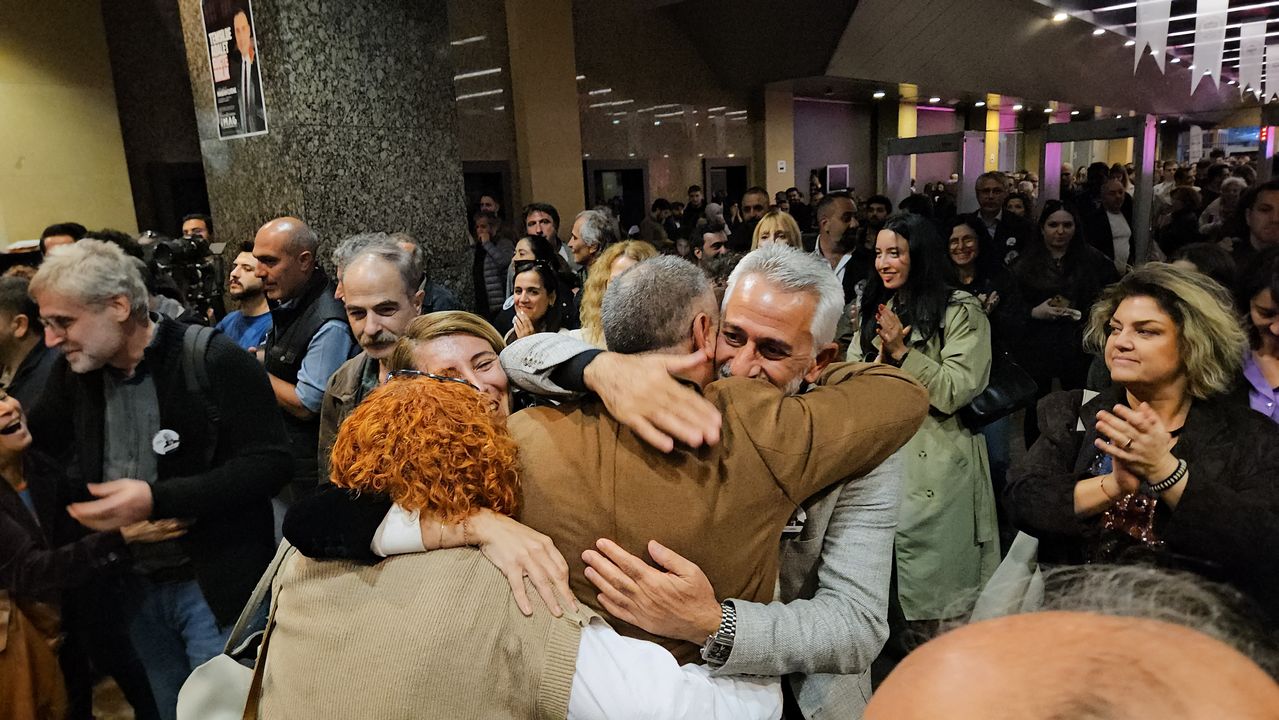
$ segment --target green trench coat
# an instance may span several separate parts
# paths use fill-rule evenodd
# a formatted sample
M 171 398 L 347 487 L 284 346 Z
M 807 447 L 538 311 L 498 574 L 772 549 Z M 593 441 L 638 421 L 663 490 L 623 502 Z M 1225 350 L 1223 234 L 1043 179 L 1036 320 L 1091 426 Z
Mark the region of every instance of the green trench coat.
M 987 386 L 992 359 L 989 322 L 978 300 L 968 293 L 955 292 L 946 308 L 942 331 L 924 343 L 917 330 L 912 330 L 908 353 L 901 368 L 923 383 L 929 394 L 930 410 L 917 434 L 904 446 L 905 474 L 895 546 L 899 601 L 907 620 L 950 618 L 965 614 L 1000 562 L 996 511 L 985 439 L 965 428 L 955 414 Z

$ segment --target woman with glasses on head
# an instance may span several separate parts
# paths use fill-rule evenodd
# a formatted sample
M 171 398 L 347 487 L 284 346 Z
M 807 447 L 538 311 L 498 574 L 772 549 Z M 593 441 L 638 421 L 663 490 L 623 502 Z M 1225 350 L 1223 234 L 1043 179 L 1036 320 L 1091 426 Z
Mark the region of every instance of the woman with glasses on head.
M 1279 427 L 1226 395 L 1242 369 L 1245 338 L 1226 291 L 1204 274 L 1153 262 L 1135 270 L 1107 289 L 1092 309 L 1087 332 L 1088 346 L 1102 352 L 1114 385 L 1098 394 L 1081 390 L 1063 391 L 1044 398 L 1038 409 L 1044 433 L 1011 469 L 1003 501 L 1018 528 L 1040 539 L 1040 561 L 1051 563 L 1130 562 L 1149 560 L 1170 564 L 1230 583 L 1251 596 L 1275 619 L 1279 619 L 1279 486 L 1274 479 L 1279 463 Z

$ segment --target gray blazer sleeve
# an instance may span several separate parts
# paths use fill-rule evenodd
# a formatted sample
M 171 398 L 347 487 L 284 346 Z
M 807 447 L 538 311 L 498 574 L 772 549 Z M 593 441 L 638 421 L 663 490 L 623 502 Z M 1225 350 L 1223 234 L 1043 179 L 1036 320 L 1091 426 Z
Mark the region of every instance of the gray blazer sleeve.
M 903 469 L 899 451 L 866 475 L 848 481 L 818 502 L 835 502 L 824 537 L 807 541 L 820 545 L 820 557 L 813 567 L 817 587 L 810 597 L 764 604 L 734 600 L 738 618 L 734 646 L 726 663 L 713 674 L 785 675 L 793 673 L 854 675 L 868 670 L 888 638 L 887 610 L 890 575 Z M 811 576 L 796 585 L 814 587 Z M 809 522 L 813 522 L 815 508 L 809 510 Z
M 566 333 L 537 333 L 510 343 L 500 354 L 500 362 L 511 383 L 523 390 L 547 397 L 572 397 L 578 394 L 555 383 L 550 376 L 562 364 L 585 352 L 599 350 L 594 346 L 576 339 Z

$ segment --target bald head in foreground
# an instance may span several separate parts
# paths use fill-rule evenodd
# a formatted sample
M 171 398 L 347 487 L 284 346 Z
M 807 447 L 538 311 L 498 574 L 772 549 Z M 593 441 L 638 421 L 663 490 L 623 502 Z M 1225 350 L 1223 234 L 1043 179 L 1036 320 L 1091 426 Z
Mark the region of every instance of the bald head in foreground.
M 1248 657 L 1221 641 L 1187 627 L 1150 619 L 1055 611 L 1004 617 L 968 625 L 940 636 L 905 658 L 874 694 L 865 714 L 866 720 L 909 720 L 945 717 L 951 720 L 1180 720 L 1219 718 L 1258 720 L 1279 718 L 1279 685 Z

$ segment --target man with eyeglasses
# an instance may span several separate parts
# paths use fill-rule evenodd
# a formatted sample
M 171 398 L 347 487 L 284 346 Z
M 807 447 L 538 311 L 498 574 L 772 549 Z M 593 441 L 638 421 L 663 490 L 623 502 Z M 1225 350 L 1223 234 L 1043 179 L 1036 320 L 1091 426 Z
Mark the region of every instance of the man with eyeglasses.
M 384 233 L 377 233 L 362 250 L 347 262 L 343 276 L 345 312 L 352 332 L 363 351 L 343 364 L 329 380 L 321 404 L 317 461 L 320 484 L 329 483 L 329 455 L 341 424 L 360 402 L 387 377 L 387 362 L 409 323 L 420 314 L 424 292 L 416 284 L 423 271 L 415 253 L 407 251 Z
M 206 336 L 203 347 L 197 329 L 148 311 L 148 294 L 136 264 L 117 245 L 86 239 L 50 255 L 31 282 L 30 293 L 39 305 L 47 345 L 61 353 L 51 370 L 38 414 L 30 423 L 38 449 L 63 460 L 80 485 L 80 501 L 67 506 L 71 517 L 93 530 L 110 531 L 141 521 L 174 518 L 188 521 L 185 535 L 176 540 L 131 548 L 132 572 L 124 581 L 130 638 L 145 668 L 161 717 L 174 718 L 178 691 L 191 670 L 220 653 L 234 623 L 275 549 L 269 499 L 290 479 L 291 465 L 286 437 L 265 371 L 251 356 L 220 332 Z M 109 592 L 93 600 L 106 606 L 118 600 Z
M 987 229 L 990 244 L 1006 266 L 1010 266 L 1023 251 L 1026 245 L 1032 238 L 1034 230 L 1030 222 L 1012 213 L 1003 213 L 1003 207 L 1009 192 L 1009 180 L 1007 175 L 997 170 L 980 174 L 974 187 L 980 209 L 970 216 Z

